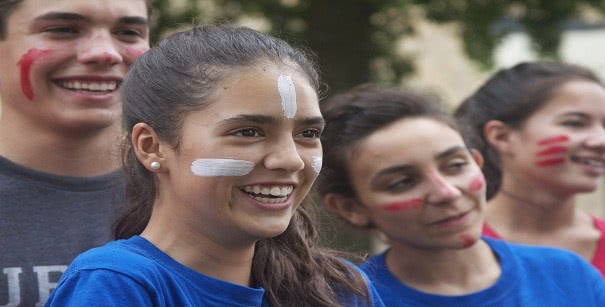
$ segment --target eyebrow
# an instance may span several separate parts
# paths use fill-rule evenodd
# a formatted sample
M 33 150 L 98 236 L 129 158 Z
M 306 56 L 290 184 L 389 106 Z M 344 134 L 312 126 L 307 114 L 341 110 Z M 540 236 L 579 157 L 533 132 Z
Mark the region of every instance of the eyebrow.
M 415 168 L 409 164 L 404 164 L 402 165 L 398 165 L 386 168 L 377 173 L 371 180 L 372 184 L 375 185 L 377 180 L 381 177 L 387 175 L 405 172 L 409 172 Z M 467 151 L 467 148 L 462 146 L 455 146 L 437 154 L 433 157 L 437 160 L 440 160 L 457 153 L 463 151 Z
M 587 114 L 582 112 L 568 112 L 563 114 L 562 114 L 558 117 L 575 116 L 585 118 L 590 118 L 590 115 Z
M 68 21 L 72 21 L 91 22 L 92 20 L 91 18 L 80 14 L 67 12 L 49 12 L 35 18 L 34 21 L 52 21 L 59 20 Z M 141 25 L 149 25 L 148 19 L 143 17 L 137 16 L 127 16 L 119 18 L 118 23 L 124 24 Z
M 219 124 L 223 125 L 230 124 L 244 124 L 251 123 L 263 125 L 277 125 L 285 120 L 274 116 L 269 115 L 255 114 L 243 114 L 223 120 Z M 317 116 L 319 117 L 309 117 L 295 120 L 296 125 L 304 126 L 317 125 L 324 125 L 325 121 L 323 117 Z

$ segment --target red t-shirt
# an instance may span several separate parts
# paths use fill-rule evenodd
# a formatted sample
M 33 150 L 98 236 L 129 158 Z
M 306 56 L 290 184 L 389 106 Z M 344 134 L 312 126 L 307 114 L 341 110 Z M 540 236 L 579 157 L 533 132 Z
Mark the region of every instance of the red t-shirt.
M 605 278 L 605 220 L 600 219 L 596 217 L 592 217 L 595 228 L 599 230 L 601 234 L 601 238 L 599 240 L 596 251 L 591 262 L 601 273 Z M 482 233 L 485 236 L 498 239 L 503 239 L 499 234 L 486 223 L 484 223 Z

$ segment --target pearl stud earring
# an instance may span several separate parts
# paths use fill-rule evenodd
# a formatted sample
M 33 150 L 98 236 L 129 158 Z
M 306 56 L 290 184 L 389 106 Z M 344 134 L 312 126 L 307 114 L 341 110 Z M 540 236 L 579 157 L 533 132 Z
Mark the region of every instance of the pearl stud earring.
M 153 163 L 152 161 L 150 165 L 151 169 L 156 170 L 158 170 L 161 166 L 161 164 L 159 162 L 155 161 Z

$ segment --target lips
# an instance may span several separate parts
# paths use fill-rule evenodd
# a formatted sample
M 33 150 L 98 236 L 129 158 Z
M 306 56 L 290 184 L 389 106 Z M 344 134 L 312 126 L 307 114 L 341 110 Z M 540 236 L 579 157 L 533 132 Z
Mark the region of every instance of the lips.
M 269 204 L 277 204 L 286 202 L 289 197 L 294 189 L 294 185 L 247 185 L 240 188 L 241 191 L 249 195 L 250 197 L 259 202 Z
M 440 227 L 444 227 L 457 225 L 463 223 L 465 219 L 471 211 L 466 211 L 458 214 L 450 215 L 448 217 L 436 220 L 436 221 L 429 223 L 431 225 Z
M 55 79 L 53 83 L 64 89 L 84 94 L 97 95 L 102 95 L 115 92 L 119 87 L 123 79 L 116 77 L 96 77 L 84 76 L 82 77 L 72 77 Z

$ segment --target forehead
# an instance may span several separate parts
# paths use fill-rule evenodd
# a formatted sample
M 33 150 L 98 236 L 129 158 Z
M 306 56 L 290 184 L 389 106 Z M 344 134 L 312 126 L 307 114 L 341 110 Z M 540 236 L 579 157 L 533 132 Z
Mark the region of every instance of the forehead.
M 225 80 L 214 94 L 214 101 L 219 103 L 211 103 L 210 108 L 215 110 L 226 116 L 230 114 L 235 114 L 244 112 L 259 113 L 266 113 L 267 115 L 284 116 L 284 111 L 278 87 L 278 78 L 281 76 L 290 76 L 294 85 L 296 97 L 296 115 L 313 116 L 321 116 L 319 107 L 317 94 L 305 77 L 300 71 L 286 66 L 278 66 L 271 64 L 261 64 L 253 67 L 235 71 Z
M 569 113 L 584 113 L 592 117 L 605 119 L 605 88 L 596 83 L 587 81 L 571 81 L 563 84 L 554 92 L 550 100 L 531 117 L 550 116 L 554 116 Z
M 410 118 L 397 121 L 388 126 L 373 133 L 360 142 L 352 154 L 350 160 L 353 166 L 363 170 L 368 175 L 383 168 L 392 166 L 396 164 L 425 164 L 434 162 L 436 155 L 456 146 L 465 147 L 464 143 L 460 134 L 446 124 L 430 118 Z
M 126 16 L 137 16 L 147 18 L 148 12 L 146 0 L 23 0 L 16 8 L 8 19 L 8 25 L 11 21 L 24 22 L 29 22 L 39 16 L 49 13 L 59 12 L 62 13 L 73 13 L 85 16 L 92 20 L 99 20 L 116 18 L 120 18 Z

